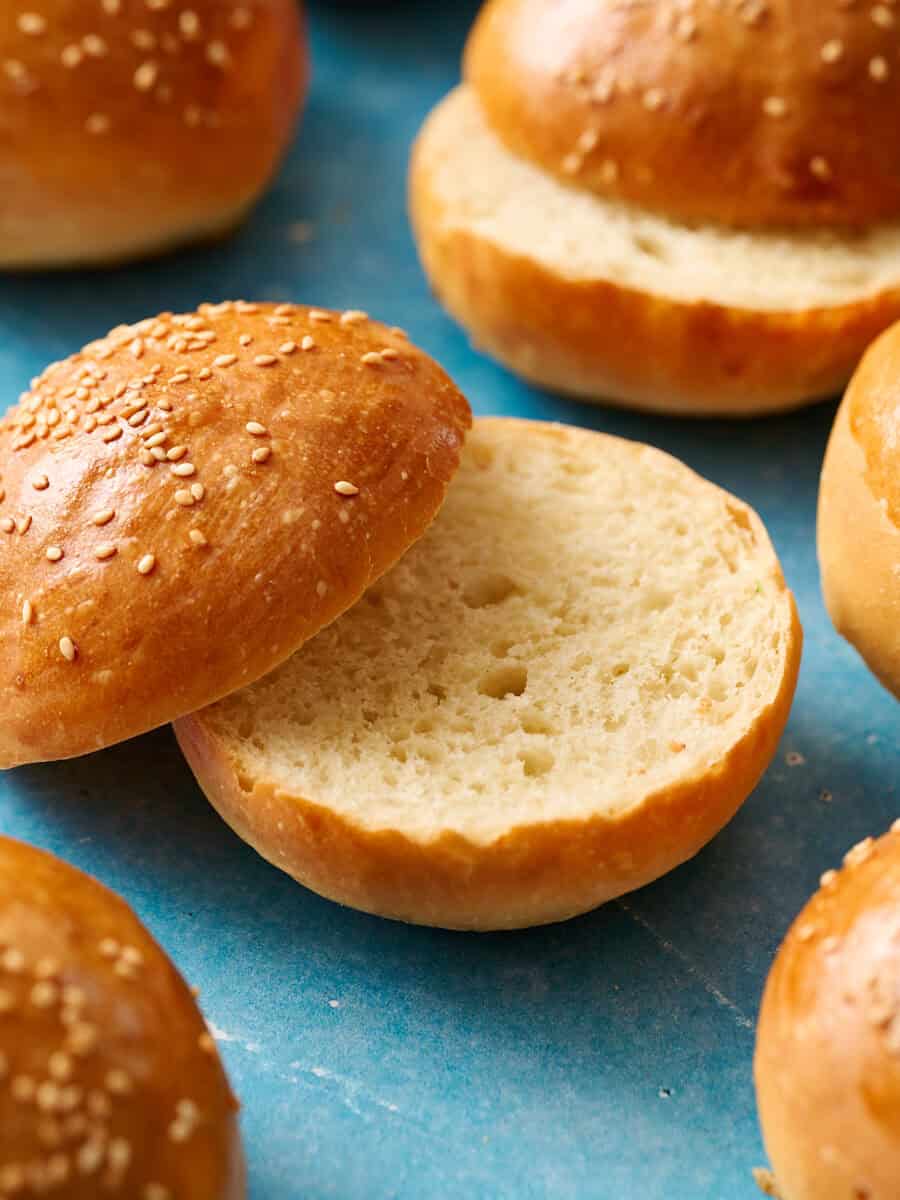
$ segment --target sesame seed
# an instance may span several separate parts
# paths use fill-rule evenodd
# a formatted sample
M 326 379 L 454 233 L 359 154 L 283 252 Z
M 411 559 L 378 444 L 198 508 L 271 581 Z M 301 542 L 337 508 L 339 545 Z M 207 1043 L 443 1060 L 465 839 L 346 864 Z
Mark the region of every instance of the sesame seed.
M 274 365 L 278 362 L 277 356 L 270 354 L 260 354 L 255 356 L 254 361 L 255 366 L 266 367 Z
M 94 58 L 101 58 L 106 56 L 108 52 L 108 46 L 105 40 L 97 34 L 88 34 L 83 37 L 81 44 L 85 53 Z
M 317 346 L 314 340 L 309 334 L 303 337 L 301 344 L 301 349 L 304 351 L 310 351 L 312 350 Z
M 141 64 L 134 73 L 133 80 L 134 87 L 139 91 L 143 92 L 147 92 L 151 91 L 157 82 L 159 73 L 159 65 L 155 62 L 150 60 Z
M 251 457 L 253 462 L 259 464 L 266 462 L 269 458 L 271 454 L 271 448 L 267 446 L 263 446 L 253 450 Z
M 40 491 L 46 490 L 49 486 L 49 479 L 44 473 L 32 480 L 32 486 L 35 490 Z
M 45 555 L 50 562 L 59 562 L 64 556 L 64 551 L 60 547 L 51 545 L 46 548 Z
M 142 1200 L 171 1200 L 171 1193 L 168 1188 L 158 1183 L 152 1182 L 144 1186 Z
M 323 581 L 319 581 L 316 586 L 316 590 L 318 597 L 323 598 L 327 594 L 328 588 L 327 584 Z
M 107 1091 L 115 1095 L 119 1095 L 128 1094 L 132 1089 L 132 1082 L 130 1077 L 126 1071 L 120 1068 L 114 1068 L 107 1072 L 105 1079 L 105 1086 Z
M 101 561 L 105 561 L 115 556 L 117 552 L 117 547 L 111 543 L 104 543 L 97 547 L 95 553 L 95 557 Z
M 50 1008 L 59 1000 L 59 988 L 55 983 L 45 980 L 34 985 L 30 994 L 31 1003 L 37 1008 Z M 63 650 L 64 656 L 71 661 L 70 656 Z M 74 646 L 72 657 L 74 659 Z M 62 640 L 60 646 L 62 651 Z
M 47 28 L 47 20 L 42 16 L 33 12 L 26 12 L 19 15 L 17 22 L 17 26 L 22 33 L 31 36 L 38 36 L 44 33 Z
M 189 531 L 189 538 L 192 544 L 199 547 L 204 547 L 208 545 L 207 539 L 200 529 L 194 528 Z
M 223 69 L 230 62 L 230 55 L 227 46 L 220 39 L 209 42 L 206 48 L 206 56 L 207 60 L 210 64 Z
M 384 348 L 380 353 L 383 361 L 394 361 L 400 358 L 399 353 L 395 348 Z
M 17 532 L 21 535 L 26 534 L 32 525 L 32 517 L 29 513 L 16 519 L 15 525 Z
M 26 600 L 23 604 L 21 612 L 21 616 L 23 624 L 28 625 L 32 623 L 34 619 L 34 608 L 32 603 L 30 600 Z
M 117 440 L 122 436 L 122 430 L 120 426 L 114 426 L 106 431 L 103 436 L 102 441 L 107 444 Z
M 293 341 L 289 341 L 282 343 L 279 347 L 279 353 L 286 356 L 293 354 L 297 348 L 297 344 Z
M 215 1041 L 210 1033 L 204 1032 L 198 1037 L 198 1045 L 201 1051 L 206 1054 L 214 1054 L 216 1051 Z
M 4 951 L 0 957 L 0 968 L 11 974 L 19 974 L 25 969 L 26 961 L 24 954 L 18 948 L 12 947 Z
M 73 640 L 68 636 L 63 636 L 59 641 L 59 650 L 63 657 L 69 662 L 74 662 L 77 655 L 77 647 Z
M 84 57 L 82 49 L 77 45 L 72 44 L 65 47 L 61 53 L 60 58 L 62 65 L 69 69 L 76 69 L 82 62 Z
M 149 575 L 154 570 L 156 563 L 155 555 L 150 554 L 146 554 L 138 561 L 137 568 L 138 573 L 144 576 Z
M 644 93 L 643 98 L 644 107 L 649 111 L 655 111 L 662 107 L 666 100 L 666 93 L 661 89 L 657 88 L 653 88 Z
M 213 366 L 216 367 L 222 368 L 230 366 L 237 362 L 237 354 L 223 354 L 216 357 L 213 361 Z
M 176 476 L 181 477 L 188 477 L 196 474 L 196 468 L 193 463 L 187 462 L 180 462 L 171 467 L 171 473 Z
M 191 494 L 196 501 L 201 501 L 205 495 L 205 489 L 204 485 L 198 482 L 191 483 L 190 490 Z
M 767 116 L 774 118 L 783 118 L 787 113 L 787 103 L 782 97 L 774 96 L 770 96 L 765 99 L 763 103 L 763 110 Z
M 184 445 L 178 445 L 173 447 L 167 452 L 166 457 L 170 462 L 176 462 L 183 458 L 188 452 L 188 447 Z
M 191 507 L 195 503 L 193 495 L 189 489 L 178 489 L 174 494 L 175 503 L 182 507 Z
M 200 21 L 198 15 L 192 10 L 184 10 L 179 15 L 178 22 L 180 31 L 183 38 L 191 40 L 197 36 L 200 30 Z
M 15 529 L 15 521 L 9 516 L 0 519 L 0 530 L 6 533 L 11 534 Z
M 267 427 L 256 421 L 250 421 L 244 426 L 247 432 L 254 436 L 266 436 L 268 433 Z
M 874 6 L 871 10 L 871 18 L 873 22 L 881 28 L 893 28 L 896 22 L 896 19 L 894 14 L 887 5 L 882 4 Z
M 361 310 L 348 310 L 343 312 L 340 318 L 340 323 L 346 326 L 350 326 L 368 321 L 368 314 Z
M 311 310 L 308 315 L 308 319 L 314 323 L 328 323 L 332 322 L 333 318 L 332 314 L 328 312 L 320 310 Z
M 111 127 L 111 121 L 108 115 L 100 113 L 95 113 L 88 116 L 85 122 L 85 129 L 88 134 L 99 136 L 108 133 Z
M 160 446 L 168 439 L 168 435 L 165 431 L 161 431 L 154 434 L 146 440 L 145 444 L 148 450 L 152 450 L 156 447 Z
M 380 365 L 382 361 L 381 355 L 379 352 L 371 351 L 373 352 L 368 352 L 361 357 L 361 362 L 366 365 Z
M 248 346 L 253 342 L 253 337 L 249 334 L 244 334 L 240 335 L 239 342 L 242 347 Z
M 829 163 L 824 157 L 816 156 L 810 162 L 810 172 L 817 178 L 822 181 L 826 181 L 832 178 L 832 171 Z
M 334 491 L 342 496 L 349 497 L 355 496 L 359 494 L 359 488 L 351 482 L 341 480 L 334 484 Z
M 839 61 L 844 55 L 844 43 L 839 39 L 831 39 L 822 46 L 821 53 L 821 60 L 827 64 L 833 64 Z
M 870 61 L 868 67 L 870 77 L 876 82 L 883 82 L 888 79 L 890 72 L 890 68 L 886 59 L 881 56 L 875 56 Z

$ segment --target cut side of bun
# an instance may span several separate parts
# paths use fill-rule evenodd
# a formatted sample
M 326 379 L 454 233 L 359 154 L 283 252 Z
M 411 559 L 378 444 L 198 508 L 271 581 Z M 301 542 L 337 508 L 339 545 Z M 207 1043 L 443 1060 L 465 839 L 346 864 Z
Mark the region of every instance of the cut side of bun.
M 708 224 L 688 225 L 568 186 L 507 149 L 490 128 L 473 90 L 464 86 L 451 93 L 429 118 L 414 150 L 410 185 L 411 212 L 423 263 L 440 298 L 486 351 L 535 383 L 592 399 L 606 399 L 663 411 L 736 415 L 785 409 L 841 390 L 868 342 L 900 315 L 900 224 L 884 224 L 859 232 L 830 230 L 741 231 Z
M 371 912 L 411 922 L 474 930 L 522 927 L 568 918 L 650 881 L 692 856 L 730 819 L 764 772 L 788 716 L 802 643 L 795 607 L 764 529 L 753 511 L 658 450 L 587 431 L 520 421 L 488 419 L 477 422 L 444 507 L 428 533 L 358 604 L 264 681 L 176 724 L 179 741 L 203 789 L 227 821 L 265 857 L 322 895 Z

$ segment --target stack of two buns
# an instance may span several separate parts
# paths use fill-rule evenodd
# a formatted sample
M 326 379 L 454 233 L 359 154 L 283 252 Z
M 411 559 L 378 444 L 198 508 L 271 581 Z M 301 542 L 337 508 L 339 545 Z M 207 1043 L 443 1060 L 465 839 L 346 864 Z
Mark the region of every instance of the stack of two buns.
M 595 0 L 488 0 L 468 41 L 463 84 L 432 113 L 417 144 L 411 171 L 411 209 L 423 263 L 439 296 L 480 345 L 530 381 L 586 397 L 684 413 L 748 414 L 783 409 L 840 391 L 869 342 L 900 316 L 900 152 L 896 135 L 900 96 L 900 16 L 892 4 L 822 3 L 817 0 L 662 0 L 650 3 Z
M 236 303 L 124 327 L 43 375 L 0 425 L 4 459 L 0 533 L 2 765 L 80 754 L 171 720 L 200 783 L 227 820 L 266 857 L 325 896 L 407 921 L 477 929 L 523 926 L 569 917 L 653 879 L 695 853 L 732 816 L 766 767 L 785 722 L 797 674 L 800 634 L 795 608 L 763 526 L 748 508 L 657 450 L 580 430 L 495 418 L 470 424 L 469 406 L 440 369 L 401 335 L 358 314 Z

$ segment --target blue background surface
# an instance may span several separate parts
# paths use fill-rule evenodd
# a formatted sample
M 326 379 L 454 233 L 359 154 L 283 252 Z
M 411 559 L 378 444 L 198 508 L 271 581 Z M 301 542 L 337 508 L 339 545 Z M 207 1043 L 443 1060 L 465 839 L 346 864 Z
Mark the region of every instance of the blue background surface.
M 428 109 L 453 83 L 474 4 L 332 4 L 311 7 L 316 80 L 302 133 L 277 185 L 244 230 L 228 244 L 113 273 L 0 279 L 0 407 L 11 402 L 33 373 L 119 321 L 221 298 L 288 299 L 364 309 L 405 329 L 448 368 L 478 411 L 566 420 L 656 443 L 752 503 L 767 521 L 799 603 L 808 642 L 790 730 L 768 775 L 731 826 L 699 858 L 652 887 L 569 924 L 524 933 L 476 937 L 403 927 L 341 909 L 310 894 L 258 859 L 217 819 L 194 784 L 168 729 L 80 761 L 20 769 L 0 779 L 0 830 L 50 848 L 122 892 L 200 990 L 243 1105 L 253 1200 L 588 1197 L 604 1200 L 747 1200 L 756 1195 L 749 1169 L 764 1160 L 755 1118 L 751 1073 L 753 1025 L 766 972 L 777 943 L 822 873 L 859 837 L 883 831 L 900 813 L 898 708 L 832 631 L 820 601 L 814 549 L 816 478 L 835 406 L 750 424 L 686 423 L 586 407 L 536 393 L 476 354 L 431 298 L 417 266 L 405 217 L 405 168 L 409 144 Z

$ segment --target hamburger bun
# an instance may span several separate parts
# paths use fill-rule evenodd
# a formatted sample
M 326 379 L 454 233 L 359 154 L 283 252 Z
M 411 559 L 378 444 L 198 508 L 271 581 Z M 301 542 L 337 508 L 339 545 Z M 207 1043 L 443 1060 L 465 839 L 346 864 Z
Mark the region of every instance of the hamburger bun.
M 160 316 L 116 331 L 44 373 L 0 423 L 0 593 L 7 598 L 0 616 L 0 767 L 82 754 L 148 730 L 213 701 L 269 671 L 358 598 L 422 533 L 442 502 L 469 419 L 468 405 L 440 368 L 402 336 L 354 312 L 341 314 L 291 305 L 238 304 L 203 305 L 196 314 Z
M 900 822 L 881 840 L 865 839 L 846 856 L 843 870 L 824 874 L 821 888 L 795 922 L 779 952 L 767 984 L 758 1027 L 755 1074 L 763 1133 L 781 1200 L 893 1200 L 900 1173 Z
M 900 326 L 896 326 L 878 340 L 865 357 L 840 408 L 825 457 L 820 490 L 818 524 L 818 548 L 826 603 L 837 630 L 855 646 L 884 686 L 900 698 Z
M 801 635 L 794 604 L 765 531 L 753 511 L 658 450 L 583 430 L 515 420 L 478 420 L 444 506 L 427 535 L 360 602 L 266 679 L 176 724 L 177 737 L 204 791 L 229 824 L 271 862 L 320 894 L 363 910 L 410 922 L 470 930 L 517 928 L 565 919 L 649 882 L 691 857 L 733 816 L 767 766 L 786 721 L 798 671 Z
M 269 181 L 289 142 L 306 91 L 308 67 L 305 33 L 295 0 L 195 0 L 180 6 L 165 0 L 38 0 L 7 5 L 0 12 L 0 96 L 2 100 L 0 164 L 5 196 L 0 214 L 0 268 L 42 268 L 118 262 L 223 233 L 238 223 Z
M 125 1200 L 244 1200 L 244 1168 L 234 1099 L 210 1034 L 187 986 L 161 948 L 122 900 L 87 876 L 50 855 L 4 837 L 0 839 L 0 1197 L 49 1194 L 62 1200 L 90 1200 L 107 1195 Z
M 868 343 L 900 316 L 900 152 L 892 135 L 900 105 L 900 13 L 885 5 L 833 8 L 812 2 L 621 5 L 610 0 L 490 0 L 469 39 L 464 83 L 430 114 L 413 150 L 409 207 L 423 265 L 437 296 L 484 350 L 538 386 L 590 399 L 688 415 L 745 416 L 788 409 L 842 390 Z

